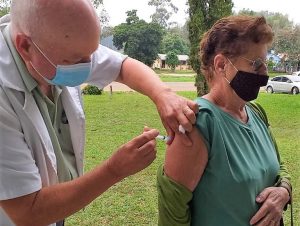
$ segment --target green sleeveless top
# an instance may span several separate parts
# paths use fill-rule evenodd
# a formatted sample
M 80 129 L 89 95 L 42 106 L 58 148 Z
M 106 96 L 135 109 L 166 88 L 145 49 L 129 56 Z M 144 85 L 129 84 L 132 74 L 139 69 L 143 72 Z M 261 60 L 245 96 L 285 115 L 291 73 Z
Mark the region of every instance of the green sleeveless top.
M 193 198 L 191 202 L 191 225 L 204 226 L 243 226 L 250 225 L 249 221 L 259 208 L 255 200 L 256 196 L 265 188 L 271 186 L 275 183 L 279 170 L 279 165 L 275 149 L 267 128 L 264 122 L 247 105 L 248 122 L 244 124 L 234 118 L 206 99 L 198 98 L 197 103 L 201 106 L 197 119 L 197 127 L 201 133 L 205 141 L 208 152 L 208 162 L 203 175 L 193 194 Z

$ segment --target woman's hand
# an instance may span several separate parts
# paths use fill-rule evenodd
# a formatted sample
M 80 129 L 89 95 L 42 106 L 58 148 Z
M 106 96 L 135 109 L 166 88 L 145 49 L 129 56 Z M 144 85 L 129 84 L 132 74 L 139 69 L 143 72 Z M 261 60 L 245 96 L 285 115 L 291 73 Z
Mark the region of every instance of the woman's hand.
M 282 217 L 283 209 L 290 199 L 289 194 L 286 188 L 280 187 L 269 187 L 265 189 L 256 197 L 256 202 L 262 204 L 262 205 L 258 211 L 252 218 L 250 221 L 251 226 L 252 225 L 261 226 L 278 226 L 280 225 L 280 221 Z

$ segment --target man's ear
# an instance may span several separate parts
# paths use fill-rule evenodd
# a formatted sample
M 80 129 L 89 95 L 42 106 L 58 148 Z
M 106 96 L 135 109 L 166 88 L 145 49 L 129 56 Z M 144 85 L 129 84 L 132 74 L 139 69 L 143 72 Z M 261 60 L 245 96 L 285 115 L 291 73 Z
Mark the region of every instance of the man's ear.
M 21 56 L 24 61 L 31 61 L 32 49 L 32 42 L 29 37 L 24 34 L 20 34 L 22 33 L 15 35 L 15 39 L 14 41 L 15 47 L 17 51 Z
M 223 74 L 225 73 L 227 60 L 225 56 L 221 54 L 217 54 L 214 59 L 214 64 L 215 72 L 219 74 L 221 74 L 219 73 Z

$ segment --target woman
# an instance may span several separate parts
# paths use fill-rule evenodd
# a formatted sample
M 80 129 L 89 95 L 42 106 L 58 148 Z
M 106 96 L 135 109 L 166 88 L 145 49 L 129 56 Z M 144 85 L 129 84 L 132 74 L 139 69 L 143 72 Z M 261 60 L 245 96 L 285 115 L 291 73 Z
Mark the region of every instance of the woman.
M 280 225 L 283 210 L 290 200 L 291 187 L 286 173 L 277 155 L 274 143 L 267 127 L 262 119 L 247 102 L 256 99 L 260 88 L 266 85 L 268 80 L 267 69 L 265 62 L 268 46 L 272 43 L 273 33 L 263 17 L 238 16 L 231 16 L 217 21 L 214 25 L 204 36 L 200 44 L 200 59 L 202 71 L 210 87 L 210 92 L 197 100 L 200 107 L 198 113 L 196 126 L 189 135 L 193 143 L 192 147 L 184 145 L 181 136 L 176 135 L 174 141 L 167 149 L 164 167 L 159 169 L 158 176 L 159 206 L 159 225 L 232 226 L 258 225 L 263 226 L 276 226 Z

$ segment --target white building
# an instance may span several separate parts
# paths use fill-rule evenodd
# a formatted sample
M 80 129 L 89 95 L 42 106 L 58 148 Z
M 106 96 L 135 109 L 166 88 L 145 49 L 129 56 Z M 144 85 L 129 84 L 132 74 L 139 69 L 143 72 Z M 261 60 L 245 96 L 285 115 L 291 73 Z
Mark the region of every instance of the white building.
M 189 56 L 187 55 L 177 55 L 179 61 L 179 65 L 176 68 L 176 70 L 187 70 L 191 69 L 191 67 L 188 62 L 189 58 Z M 158 54 L 158 58 L 155 61 L 152 67 L 153 68 L 166 69 L 170 69 L 170 68 L 166 63 L 166 54 Z

